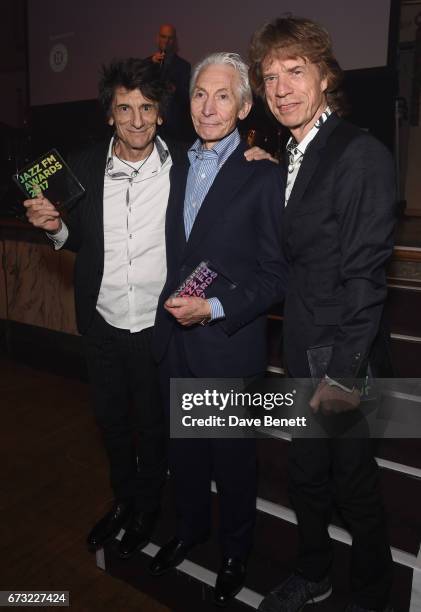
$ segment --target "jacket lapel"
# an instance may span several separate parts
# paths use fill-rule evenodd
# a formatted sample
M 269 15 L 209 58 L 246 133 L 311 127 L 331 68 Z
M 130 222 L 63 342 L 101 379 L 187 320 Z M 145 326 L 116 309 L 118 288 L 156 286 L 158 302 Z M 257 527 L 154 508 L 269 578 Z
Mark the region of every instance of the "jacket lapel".
M 184 201 L 189 165 L 187 155 L 183 161 L 173 165 L 170 174 L 171 186 L 166 219 L 166 231 L 167 253 L 175 254 L 177 258 L 181 257 L 184 251 L 186 245 L 186 241 L 184 223 Z
M 187 258 L 203 240 L 205 236 L 214 225 L 217 224 L 232 199 L 253 172 L 253 163 L 245 161 L 243 154 L 246 148 L 244 144 L 240 143 L 236 149 L 231 155 L 218 173 L 201 206 L 194 223 L 185 250 L 184 257 Z
M 290 196 L 286 209 L 286 223 L 299 205 L 312 178 L 319 164 L 321 152 L 325 146 L 330 135 L 337 126 L 340 120 L 334 112 L 328 119 L 324 125 L 320 128 L 319 132 L 311 142 L 306 151 L 292 190 Z
M 104 213 L 103 209 L 104 195 L 104 180 L 109 142 L 105 143 L 101 143 L 95 153 L 90 174 L 90 187 L 92 195 L 93 220 L 99 248 L 103 253 L 104 249 Z

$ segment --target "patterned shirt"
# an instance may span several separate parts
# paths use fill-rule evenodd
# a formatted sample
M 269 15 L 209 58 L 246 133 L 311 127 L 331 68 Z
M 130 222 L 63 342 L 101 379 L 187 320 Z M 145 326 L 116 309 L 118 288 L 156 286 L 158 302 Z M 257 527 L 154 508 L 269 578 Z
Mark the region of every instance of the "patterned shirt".
M 289 199 L 297 176 L 305 153 L 312 140 L 313 140 L 321 126 L 326 122 L 327 118 L 331 115 L 332 111 L 329 106 L 326 108 L 315 124 L 299 144 L 292 135 L 289 140 L 286 147 L 289 160 L 287 181 L 285 193 L 285 207 L 287 204 Z

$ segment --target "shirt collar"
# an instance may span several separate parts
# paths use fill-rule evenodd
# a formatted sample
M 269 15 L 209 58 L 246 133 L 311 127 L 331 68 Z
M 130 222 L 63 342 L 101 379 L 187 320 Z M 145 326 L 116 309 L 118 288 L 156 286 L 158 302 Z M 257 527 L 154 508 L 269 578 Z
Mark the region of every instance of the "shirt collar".
M 165 142 L 157 135 L 154 142 L 159 158 L 161 166 L 163 165 L 170 155 L 168 148 Z M 111 138 L 108 149 L 106 167 L 109 170 L 111 170 L 113 165 L 113 149 L 116 138 L 115 136 Z
M 237 127 L 234 131 L 218 142 L 210 149 L 204 149 L 201 139 L 197 139 L 189 150 L 188 153 L 190 164 L 192 164 L 198 159 L 216 159 L 220 168 L 223 165 L 229 156 L 241 141 L 241 140 Z
M 170 155 L 169 150 L 166 144 L 160 137 L 161 136 L 156 136 L 155 141 L 156 148 L 160 159 L 161 165 L 163 165 Z
M 287 151 L 295 158 L 304 155 L 306 150 L 311 142 L 315 137 L 321 127 L 332 113 L 331 107 L 327 106 L 314 125 L 299 144 L 292 135 L 287 142 Z

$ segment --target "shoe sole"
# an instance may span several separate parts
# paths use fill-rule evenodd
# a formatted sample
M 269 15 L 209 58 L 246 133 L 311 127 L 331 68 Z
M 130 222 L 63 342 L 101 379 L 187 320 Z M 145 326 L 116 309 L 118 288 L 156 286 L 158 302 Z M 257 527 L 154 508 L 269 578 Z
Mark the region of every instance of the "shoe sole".
M 306 607 L 306 606 L 316 604 L 321 602 L 328 598 L 332 593 L 333 590 L 331 585 L 328 590 L 321 594 L 317 596 L 307 600 L 300 608 L 294 608 L 294 612 L 303 612 Z M 263 601 L 262 602 L 257 610 L 261 611 L 266 609 L 264 608 L 259 607 L 262 605 Z M 272 611 L 275 608 L 271 607 Z
M 322 594 L 315 597 L 310 600 L 307 601 L 302 608 L 301 607 L 299 611 L 296 612 L 302 612 L 307 605 L 310 605 L 322 602 L 326 599 L 331 596 L 333 590 L 330 586 L 329 590 Z
M 333 590 L 331 586 L 326 592 L 312 599 L 315 604 L 325 600 L 326 599 L 331 596 Z

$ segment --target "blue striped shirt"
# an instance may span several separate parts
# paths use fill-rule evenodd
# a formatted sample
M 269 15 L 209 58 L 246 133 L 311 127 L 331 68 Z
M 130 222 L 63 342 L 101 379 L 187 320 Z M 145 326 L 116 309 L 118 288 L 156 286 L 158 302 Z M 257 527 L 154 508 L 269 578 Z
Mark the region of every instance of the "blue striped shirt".
M 236 129 L 216 144 L 212 149 L 204 149 L 201 140 L 198 138 L 188 152 L 190 166 L 187 181 L 184 205 L 184 222 L 186 239 L 188 239 L 197 215 L 204 200 L 220 169 L 240 143 L 240 136 L 238 130 Z M 208 299 L 211 309 L 211 319 L 214 320 L 225 316 L 224 310 L 218 298 L 213 297 Z

